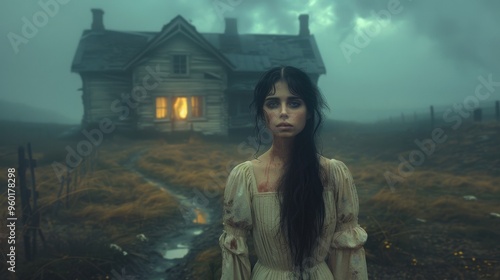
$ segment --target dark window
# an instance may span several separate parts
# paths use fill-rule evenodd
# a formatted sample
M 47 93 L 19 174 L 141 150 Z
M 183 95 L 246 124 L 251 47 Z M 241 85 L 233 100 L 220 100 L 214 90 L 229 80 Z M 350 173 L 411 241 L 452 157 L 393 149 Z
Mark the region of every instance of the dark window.
M 173 73 L 176 74 L 187 74 L 187 55 L 173 55 Z

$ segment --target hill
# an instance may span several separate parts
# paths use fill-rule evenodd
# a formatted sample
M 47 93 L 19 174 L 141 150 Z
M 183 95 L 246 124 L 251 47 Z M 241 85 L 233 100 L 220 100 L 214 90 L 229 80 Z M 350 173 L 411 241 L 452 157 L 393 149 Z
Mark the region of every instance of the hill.
M 50 123 L 71 124 L 75 124 L 79 122 L 78 120 L 71 119 L 64 115 L 45 109 L 25 104 L 3 100 L 0 100 L 0 120 L 15 121 L 25 122 L 40 123 Z

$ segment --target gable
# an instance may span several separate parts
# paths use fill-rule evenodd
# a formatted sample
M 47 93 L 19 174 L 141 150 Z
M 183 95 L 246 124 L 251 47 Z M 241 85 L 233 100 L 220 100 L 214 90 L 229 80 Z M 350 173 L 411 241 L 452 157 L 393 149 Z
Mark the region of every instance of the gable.
M 202 36 L 197 32 L 195 27 L 188 23 L 185 19 L 180 16 L 177 16 L 168 24 L 164 26 L 161 32 L 150 41 L 146 47 L 133 58 L 129 62 L 126 67 L 127 68 L 132 67 L 136 62 L 155 49 L 159 47 L 178 35 L 182 35 L 200 48 L 206 50 L 206 52 L 217 58 L 220 62 L 230 69 L 234 69 L 234 65 L 211 44 Z
M 226 65 L 221 62 L 218 58 L 211 53 L 194 42 L 184 34 L 178 33 L 146 53 L 129 68 L 135 72 L 144 65 L 148 65 L 154 68 L 154 65 L 162 65 L 166 72 L 176 75 L 173 71 L 175 55 L 183 55 L 187 56 L 187 69 L 190 78 L 201 78 L 211 80 L 221 80 L 226 74 Z M 168 66 L 171 68 L 167 70 Z

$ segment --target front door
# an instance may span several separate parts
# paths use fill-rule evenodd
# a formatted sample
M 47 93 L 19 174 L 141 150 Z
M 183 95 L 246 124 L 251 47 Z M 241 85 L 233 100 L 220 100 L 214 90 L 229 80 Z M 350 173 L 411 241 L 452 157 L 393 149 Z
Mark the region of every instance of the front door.
M 172 125 L 171 130 L 174 131 L 186 131 L 190 129 L 190 126 L 188 120 L 188 98 L 186 97 L 173 97 L 171 123 Z

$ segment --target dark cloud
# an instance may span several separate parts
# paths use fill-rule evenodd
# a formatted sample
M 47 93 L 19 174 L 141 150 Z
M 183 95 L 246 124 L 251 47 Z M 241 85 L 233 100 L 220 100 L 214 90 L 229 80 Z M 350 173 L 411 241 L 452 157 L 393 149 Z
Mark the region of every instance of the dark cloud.
M 457 0 L 459 1 L 447 0 L 435 1 L 427 0 L 421 1 L 403 0 L 399 1 L 393 0 L 375 0 L 371 1 L 361 0 L 350 1 L 336 0 L 336 6 L 342 7 L 336 10 L 336 16 L 342 20 L 337 21 L 339 28 L 346 29 L 351 28 L 351 32 L 355 32 L 352 28 L 355 17 L 364 17 L 369 18 L 373 17 L 373 12 L 377 13 L 382 10 L 388 10 L 390 5 L 397 5 L 403 8 L 401 12 L 391 16 L 391 22 L 407 21 L 411 23 L 415 32 L 415 36 L 427 36 L 435 43 L 442 55 L 454 60 L 472 64 L 487 71 L 500 72 L 500 35 L 498 31 L 500 27 L 500 1 L 491 0 L 479 1 Z
M 449 57 L 450 59 L 472 64 L 487 71 L 497 72 L 500 70 L 498 62 L 500 57 L 500 45 L 498 39 L 500 35 L 497 31 L 500 26 L 500 9 L 490 1 L 435 1 L 441 3 L 435 5 L 429 4 L 415 7 L 415 11 L 410 11 L 410 18 L 413 22 L 416 31 L 429 37 L 437 43 L 443 56 Z

